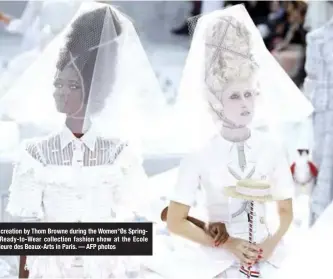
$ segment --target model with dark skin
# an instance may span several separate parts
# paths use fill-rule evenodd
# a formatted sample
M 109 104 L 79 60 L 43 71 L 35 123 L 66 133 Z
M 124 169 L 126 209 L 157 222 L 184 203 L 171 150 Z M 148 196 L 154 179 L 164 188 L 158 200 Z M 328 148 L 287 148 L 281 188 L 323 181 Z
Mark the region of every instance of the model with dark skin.
M 215 246 L 218 246 L 225 243 L 228 239 L 229 237 L 228 231 L 227 233 L 226 227 L 224 223 L 218 222 L 206 223 L 196 218 L 189 216 L 188 215 L 187 220 L 196 226 L 202 229 L 214 239 Z M 168 207 L 167 207 L 162 210 L 161 215 L 161 219 L 163 222 L 167 222 Z
M 92 84 L 98 50 L 100 44 L 101 36 L 103 30 L 105 14 L 111 8 L 106 6 L 81 15 L 72 23 L 70 32 L 66 35 L 66 39 L 64 49 L 60 51 L 56 67 L 57 71 L 53 83 L 55 89 L 53 95 L 56 108 L 58 112 L 66 115 L 66 119 L 65 124 L 71 131 L 76 138 L 81 138 L 86 130 L 90 128 L 90 124 L 87 120 L 87 107 Z M 26 268 L 26 256 L 20 256 L 19 278 L 29 278 L 29 272 Z M 88 33 L 92 25 L 95 29 L 94 36 L 90 36 L 90 41 L 88 46 L 83 43 L 78 38 L 84 40 L 86 39 L 84 35 Z M 111 12 L 113 16 L 113 21 L 117 36 L 121 34 L 120 24 L 117 17 Z M 89 56 L 85 64 L 82 63 L 84 56 L 90 48 L 95 48 L 89 52 Z M 103 109 L 103 101 L 97 109 L 98 110 Z M 107 81 L 112 82 L 112 78 Z M 107 98 L 107 93 L 103 97 Z

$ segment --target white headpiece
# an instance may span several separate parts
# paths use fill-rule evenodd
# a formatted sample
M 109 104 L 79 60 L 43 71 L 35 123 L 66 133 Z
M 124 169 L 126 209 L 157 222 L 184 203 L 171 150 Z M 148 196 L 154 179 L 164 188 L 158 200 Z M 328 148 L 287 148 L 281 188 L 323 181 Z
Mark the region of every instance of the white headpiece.
M 228 83 L 242 79 L 248 79 L 257 72 L 258 66 L 252 53 L 253 43 L 249 30 L 240 22 L 233 17 L 229 16 L 230 17 L 215 18 L 210 24 L 206 30 L 206 47 L 205 52 L 206 84 L 210 91 L 217 94 L 221 94 L 225 87 Z
M 237 5 L 232 7 L 210 13 L 192 21 L 196 23 L 191 46 L 183 73 L 178 95 L 177 110 L 175 125 L 179 126 L 179 132 L 183 134 L 184 142 L 187 146 L 200 144 L 219 131 L 221 122 L 229 121 L 224 116 L 224 105 L 222 101 L 223 94 L 228 91 L 228 85 L 242 82 L 251 83 L 251 96 L 255 96 L 255 107 L 254 118 L 249 126 L 271 128 L 284 123 L 302 121 L 312 114 L 313 108 L 311 104 L 275 60 L 266 48 L 260 34 L 243 5 Z

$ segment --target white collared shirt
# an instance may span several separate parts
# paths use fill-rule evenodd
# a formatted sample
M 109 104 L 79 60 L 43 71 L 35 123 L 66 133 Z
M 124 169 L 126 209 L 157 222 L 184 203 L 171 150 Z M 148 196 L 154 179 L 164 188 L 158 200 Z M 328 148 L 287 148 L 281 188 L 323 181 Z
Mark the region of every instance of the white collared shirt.
M 18 162 L 15 167 L 12 183 L 9 190 L 9 198 L 7 210 L 11 215 L 28 218 L 33 217 L 41 219 L 46 222 L 99 222 L 117 220 L 124 221 L 124 218 L 130 218 L 133 212 L 137 210 L 137 205 L 145 200 L 141 195 L 147 178 L 143 168 L 141 158 L 131 146 L 118 140 L 108 139 L 101 137 L 92 128 L 79 139 L 74 136 L 68 128 L 64 127 L 60 132 L 46 137 L 29 140 L 23 143 Z
M 253 132 L 251 138 L 244 143 L 247 165 L 243 173 L 238 164 L 238 154 L 236 144 L 225 140 L 220 136 L 215 137 L 202 149 L 184 159 L 180 167 L 178 181 L 170 200 L 190 206 L 194 205 L 199 184 L 205 196 L 205 206 L 208 212 L 209 221 L 232 222 L 231 217 L 241 206 L 243 201 L 227 198 L 224 193 L 224 187 L 231 186 L 235 186 L 238 179 L 229 171 L 231 170 L 241 178 L 265 179 L 271 182 L 271 194 L 275 200 L 281 200 L 288 199 L 293 197 L 294 186 L 292 177 L 288 163 L 286 153 L 282 147 L 264 133 L 260 132 Z
M 127 145 L 116 140 L 109 139 L 105 139 L 99 136 L 93 128 L 89 130 L 80 138 L 76 138 L 70 130 L 65 126 L 60 132 L 45 138 L 37 142 L 31 142 L 26 145 L 26 149 L 36 160 L 45 165 L 72 166 L 96 166 L 100 165 L 111 164 L 116 157 L 116 151 L 123 148 Z

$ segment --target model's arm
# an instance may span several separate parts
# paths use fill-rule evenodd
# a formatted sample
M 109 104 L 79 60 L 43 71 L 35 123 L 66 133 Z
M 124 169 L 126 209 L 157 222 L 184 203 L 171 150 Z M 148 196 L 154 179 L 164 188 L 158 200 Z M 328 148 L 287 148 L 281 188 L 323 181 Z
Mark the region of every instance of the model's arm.
M 276 244 L 279 243 L 290 227 L 291 224 L 293 219 L 293 212 L 292 199 L 289 199 L 285 200 L 277 201 L 278 212 L 279 216 L 279 220 L 280 222 L 279 227 L 275 234 L 272 237 L 272 239 Z
M 190 206 L 175 202 L 171 201 L 168 209 L 167 220 L 167 225 L 169 230 L 173 233 L 195 242 L 208 246 L 215 247 L 214 239 L 204 231 L 204 229 L 188 220 L 188 215 L 190 208 Z
M 196 218 L 189 216 L 188 215 L 187 220 L 190 222 L 200 228 L 204 230 L 206 226 L 206 223 Z M 168 208 L 169 207 L 164 208 L 161 214 L 161 220 L 164 222 L 168 221 L 167 220 Z

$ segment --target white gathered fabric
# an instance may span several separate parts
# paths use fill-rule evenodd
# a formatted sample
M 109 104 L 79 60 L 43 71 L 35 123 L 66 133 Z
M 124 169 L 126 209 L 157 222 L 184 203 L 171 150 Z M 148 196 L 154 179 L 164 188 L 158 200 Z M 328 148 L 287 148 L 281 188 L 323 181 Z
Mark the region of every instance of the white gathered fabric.
M 14 172 L 13 179 L 9 192 L 9 199 L 7 210 L 11 215 L 47 222 L 103 222 L 134 221 L 137 215 L 144 215 L 147 200 L 144 196 L 146 192 L 147 178 L 142 166 L 140 158 L 129 144 L 96 136 L 91 130 L 82 140 L 76 139 L 66 127 L 62 132 L 43 138 L 31 139 L 24 142 Z M 137 271 L 139 266 L 137 257 L 82 257 L 81 271 L 89 278 L 107 278 L 111 276 L 125 278 L 128 272 Z M 42 257 L 28 256 L 27 266 L 32 278 L 51 278 L 68 276 L 68 271 L 73 272 L 72 264 L 76 257 Z

